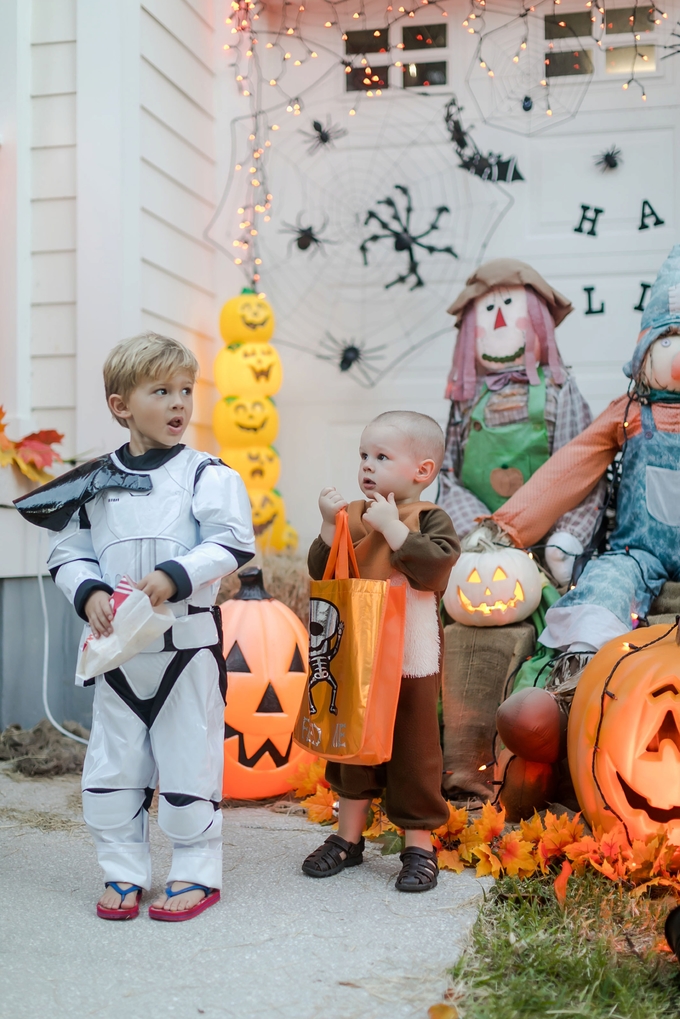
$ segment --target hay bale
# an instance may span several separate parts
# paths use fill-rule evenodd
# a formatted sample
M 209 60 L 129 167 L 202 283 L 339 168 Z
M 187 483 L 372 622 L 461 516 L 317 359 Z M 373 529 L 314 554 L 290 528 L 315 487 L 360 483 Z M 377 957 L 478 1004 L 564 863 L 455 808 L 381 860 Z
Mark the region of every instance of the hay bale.
M 0 735 L 0 761 L 12 761 L 11 770 L 30 777 L 47 777 L 81 772 L 86 750 L 85 746 L 63 735 L 51 725 L 47 719 L 43 719 L 31 730 L 23 730 L 19 724 L 11 724 Z M 77 723 L 66 721 L 64 726 L 68 731 L 87 739 L 90 733 Z
M 307 627 L 309 616 L 309 575 L 307 569 L 306 558 L 298 554 L 280 554 L 257 557 L 254 563 L 262 566 L 266 590 L 275 598 L 291 609 Z M 223 578 L 216 601 L 218 605 L 233 597 L 240 588 L 238 572 Z

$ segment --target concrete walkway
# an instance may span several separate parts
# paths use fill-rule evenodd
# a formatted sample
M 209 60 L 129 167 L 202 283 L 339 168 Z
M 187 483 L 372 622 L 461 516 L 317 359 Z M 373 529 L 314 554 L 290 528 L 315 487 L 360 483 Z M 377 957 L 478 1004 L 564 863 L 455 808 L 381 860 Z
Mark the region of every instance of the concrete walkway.
M 160 1019 L 164 1017 L 319 1019 L 426 1019 L 428 1006 L 442 1000 L 447 984 L 446 972 L 464 949 L 486 885 L 469 871 L 460 876 L 443 872 L 437 890 L 423 895 L 400 895 L 393 888 L 399 857 L 381 857 L 376 846 L 368 848 L 365 864 L 328 881 L 312 881 L 300 872 L 301 859 L 327 836 L 328 830 L 260 806 L 225 811 L 225 873 L 221 903 L 193 921 L 181 924 L 154 923 L 146 916 L 147 895 L 139 918 L 126 924 L 98 921 L 93 908 L 102 887 L 92 846 L 80 818 L 79 781 L 75 776 L 46 780 L 19 779 L 0 767 L 0 999 L 2 1015 L 16 1019 Z M 167 845 L 153 820 L 151 834 L 156 892 L 170 862 Z

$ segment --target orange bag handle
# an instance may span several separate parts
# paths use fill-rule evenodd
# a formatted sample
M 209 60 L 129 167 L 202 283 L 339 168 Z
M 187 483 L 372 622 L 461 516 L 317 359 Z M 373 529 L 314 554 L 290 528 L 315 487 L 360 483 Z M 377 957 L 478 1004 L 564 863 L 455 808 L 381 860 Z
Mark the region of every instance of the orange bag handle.
M 360 575 L 355 553 L 350 534 L 347 510 L 343 509 L 336 515 L 336 527 L 332 546 L 322 580 L 339 579 L 348 579 L 352 576 L 358 579 Z

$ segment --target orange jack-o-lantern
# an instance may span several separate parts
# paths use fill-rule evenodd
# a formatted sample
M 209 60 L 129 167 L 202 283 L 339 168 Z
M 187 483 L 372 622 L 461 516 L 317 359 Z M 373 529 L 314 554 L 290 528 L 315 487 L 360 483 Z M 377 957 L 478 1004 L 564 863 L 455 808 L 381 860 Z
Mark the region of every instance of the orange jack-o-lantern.
M 256 799 L 279 795 L 290 790 L 292 777 L 302 762 L 311 756 L 292 742 L 292 732 L 306 684 L 308 656 L 308 634 L 303 624 L 287 606 L 271 597 L 264 589 L 261 570 L 253 567 L 240 572 L 241 591 L 221 606 L 223 626 L 223 645 L 227 666 L 227 692 L 225 712 L 225 758 L 223 796 L 232 799 Z
M 273 310 L 268 302 L 250 289 L 244 288 L 241 294 L 227 301 L 221 309 L 219 324 L 221 334 L 226 343 L 268 342 L 274 333 L 275 321 Z
M 452 570 L 448 586 L 444 596 L 444 605 L 449 615 L 455 620 L 466 625 L 477 626 L 498 626 L 521 621 L 535 611 L 541 599 L 542 581 L 535 563 L 526 553 L 518 549 L 499 547 L 497 551 L 463 553 Z
M 225 448 L 220 451 L 220 458 L 229 466 L 240 474 L 247 488 L 270 489 L 275 487 L 278 481 L 280 472 L 280 459 L 275 449 L 270 446 L 254 446 L 241 448 Z
M 217 355 L 214 365 L 214 378 L 217 389 L 223 397 L 234 396 L 254 397 L 258 396 L 272 396 L 280 389 L 282 382 L 282 367 L 280 358 L 275 348 L 270 343 L 250 342 L 223 348 Z
M 270 445 L 278 431 L 279 419 L 276 407 L 271 398 L 227 397 L 216 404 L 213 414 L 213 429 L 220 445 L 224 447 L 244 447 L 254 445 Z
M 570 714 L 568 732 L 568 755 L 571 774 L 578 800 L 589 823 L 609 830 L 620 820 L 624 822 L 631 839 L 643 839 L 657 833 L 667 833 L 672 844 L 680 845 L 680 650 L 673 634 L 663 637 L 669 628 L 662 624 L 633 631 L 608 643 L 593 657 L 579 680 Z M 658 637 L 664 638 L 646 647 Z
M 248 493 L 251 504 L 253 525 L 257 546 L 262 552 L 292 550 L 297 547 L 297 533 L 293 527 L 286 522 L 284 501 L 276 490 L 270 489 L 249 488 Z

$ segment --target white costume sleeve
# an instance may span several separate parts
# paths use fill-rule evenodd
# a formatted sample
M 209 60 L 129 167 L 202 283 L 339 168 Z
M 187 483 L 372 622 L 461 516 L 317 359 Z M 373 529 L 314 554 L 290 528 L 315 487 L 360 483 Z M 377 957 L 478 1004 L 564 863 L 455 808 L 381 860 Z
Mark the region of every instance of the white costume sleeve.
M 93 547 L 90 528 L 85 508 L 81 507 L 80 511 L 75 513 L 66 527 L 60 531 L 49 531 L 50 541 L 50 550 L 48 558 L 48 568 L 57 586 L 74 606 L 78 614 L 85 620 L 84 605 L 88 596 L 95 590 L 103 590 L 111 594 L 112 588 L 103 581 L 98 560 Z
M 236 472 L 219 464 L 208 464 L 201 470 L 197 480 L 192 503 L 192 511 L 199 525 L 200 543 L 187 553 L 156 565 L 170 576 L 177 586 L 177 593 L 170 600 L 174 602 L 185 600 L 198 589 L 210 585 L 239 568 L 253 558 L 255 549 L 250 502 L 243 481 Z

